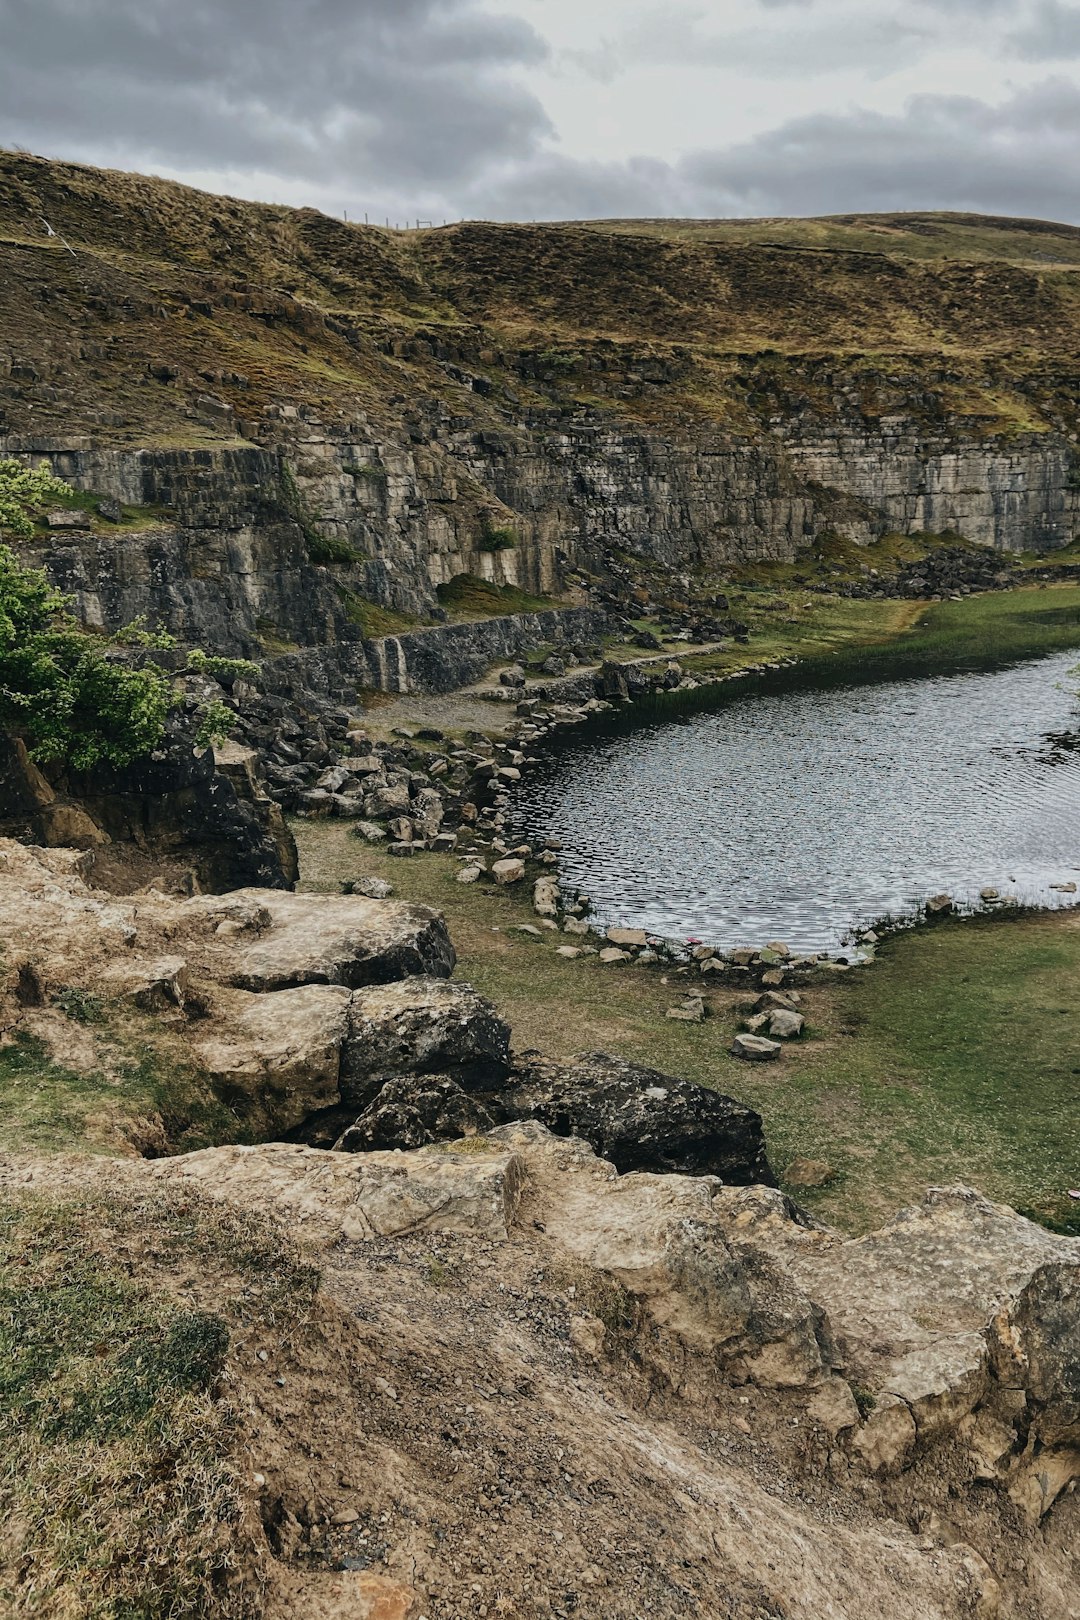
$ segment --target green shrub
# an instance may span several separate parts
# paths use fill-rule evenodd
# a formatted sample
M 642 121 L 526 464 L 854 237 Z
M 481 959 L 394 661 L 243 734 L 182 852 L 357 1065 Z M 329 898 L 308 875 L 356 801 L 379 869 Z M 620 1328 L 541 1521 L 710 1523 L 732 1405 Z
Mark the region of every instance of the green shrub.
M 12 458 L 0 459 L 0 532 L 7 531 L 24 538 L 33 534 L 32 511 L 49 501 L 66 497 L 71 494 L 70 485 L 54 476 L 47 467 L 31 468 Z
M 479 548 L 486 552 L 497 552 L 514 549 L 517 543 L 516 536 L 509 527 L 499 527 L 485 526 L 479 540 Z

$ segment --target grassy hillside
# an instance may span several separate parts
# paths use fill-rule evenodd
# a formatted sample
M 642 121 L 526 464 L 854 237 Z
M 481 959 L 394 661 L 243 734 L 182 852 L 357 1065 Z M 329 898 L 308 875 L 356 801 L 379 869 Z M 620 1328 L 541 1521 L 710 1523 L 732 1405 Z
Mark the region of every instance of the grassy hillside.
M 437 397 L 481 424 L 540 410 L 590 409 L 648 421 L 705 418 L 753 432 L 778 413 L 828 416 L 847 406 L 872 417 L 901 410 L 962 418 L 988 431 L 1075 428 L 1080 327 L 1080 229 L 1044 223 L 957 215 L 869 215 L 819 220 L 619 221 L 562 225 L 460 224 L 432 231 L 398 232 L 348 223 L 315 213 L 216 197 L 164 181 L 0 152 L 0 432 L 93 432 L 116 440 L 212 441 L 225 433 L 198 403 L 208 393 L 235 407 L 241 434 L 257 432 L 272 404 L 309 404 L 329 416 L 361 409 L 395 415 Z

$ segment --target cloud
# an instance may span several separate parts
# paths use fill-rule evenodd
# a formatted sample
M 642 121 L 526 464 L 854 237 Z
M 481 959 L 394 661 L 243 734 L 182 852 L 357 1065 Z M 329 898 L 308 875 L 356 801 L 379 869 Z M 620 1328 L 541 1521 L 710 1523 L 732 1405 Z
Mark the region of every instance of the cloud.
M 1025 27 L 1017 30 L 1008 36 L 1006 43 L 1021 59 L 1029 61 L 1062 61 L 1080 56 L 1080 7 L 1061 4 L 1058 0 L 1041 0 Z
M 177 169 L 256 171 L 328 185 L 372 176 L 380 191 L 468 182 L 498 153 L 502 160 L 527 157 L 552 130 L 542 106 L 514 74 L 544 62 L 549 47 L 526 22 L 459 0 L 189 0 L 0 0 L 0 139 L 104 161 L 125 160 Z
M 672 164 L 641 159 L 617 164 L 590 164 L 542 154 L 515 168 L 513 179 L 472 189 L 467 211 L 489 217 L 547 218 L 764 216 L 944 209 L 1076 220 L 1080 214 L 1080 89 L 1069 80 L 1051 79 L 1018 92 L 997 105 L 962 96 L 923 95 L 912 98 L 901 112 L 891 115 L 857 108 L 845 113 L 811 115 L 786 122 L 746 142 L 694 153 Z

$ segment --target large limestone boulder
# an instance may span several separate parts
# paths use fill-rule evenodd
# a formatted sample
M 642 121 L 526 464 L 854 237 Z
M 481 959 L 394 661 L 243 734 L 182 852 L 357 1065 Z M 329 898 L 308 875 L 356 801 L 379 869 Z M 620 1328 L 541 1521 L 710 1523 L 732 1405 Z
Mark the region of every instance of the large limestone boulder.
M 386 1079 L 406 1074 L 443 1073 L 470 1090 L 488 1090 L 500 1083 L 509 1070 L 509 1028 L 492 1006 L 471 987 L 439 978 L 417 977 L 360 991 L 353 998 L 348 1039 L 343 1056 L 341 1075 L 342 1101 L 362 1109 L 372 1102 Z
M 640 1170 L 715 1175 L 731 1183 L 773 1182 L 766 1154 L 761 1118 L 753 1110 L 716 1091 L 601 1053 L 590 1053 L 565 1066 L 532 1054 L 516 1068 L 509 1085 L 489 1104 L 501 1120 L 529 1118 L 539 1120 L 557 1134 L 580 1136 L 622 1172 Z
M 253 991 L 277 990 L 313 983 L 343 984 L 353 988 L 397 980 L 412 974 L 448 977 L 456 959 L 443 918 L 428 907 L 400 902 L 373 901 L 361 896 L 314 896 L 239 890 L 229 899 L 261 905 L 269 915 L 269 927 L 255 939 L 238 942 L 228 954 L 227 983 Z
M 264 1214 L 269 1210 L 285 1220 L 299 1236 L 331 1245 L 343 1238 L 357 1240 L 434 1231 L 469 1233 L 497 1240 L 505 1240 L 520 1198 L 524 1174 L 523 1162 L 511 1149 L 494 1143 L 480 1151 L 426 1150 L 420 1153 L 335 1154 L 298 1145 L 277 1143 L 253 1147 L 229 1146 L 156 1161 L 151 1171 L 163 1180 L 192 1184 L 211 1197 Z
M 347 1033 L 351 991 L 339 985 L 308 985 L 262 996 L 242 991 L 219 991 L 214 998 L 213 1017 L 195 1026 L 199 1032 L 192 1041 L 193 1054 L 215 1083 L 215 1089 L 243 1118 L 265 1130 L 287 1131 L 303 1123 L 310 1115 L 338 1103 L 341 1052 Z

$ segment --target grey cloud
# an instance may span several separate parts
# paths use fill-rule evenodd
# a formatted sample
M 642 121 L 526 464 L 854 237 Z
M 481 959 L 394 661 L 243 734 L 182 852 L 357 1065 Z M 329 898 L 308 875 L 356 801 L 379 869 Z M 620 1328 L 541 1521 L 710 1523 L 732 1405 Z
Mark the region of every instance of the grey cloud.
M 0 0 L 0 138 L 104 161 L 119 153 L 178 169 L 253 171 L 318 182 L 373 176 L 383 191 L 398 182 L 464 183 L 489 164 L 493 151 L 505 158 L 526 158 L 551 130 L 541 104 L 513 77 L 513 70 L 543 62 L 548 46 L 520 19 L 486 13 L 468 0 L 201 0 L 186 5 L 160 0 Z
M 466 196 L 467 212 L 505 218 L 560 218 L 614 216 L 718 217 L 934 209 L 948 209 L 1077 220 L 1080 215 L 1080 88 L 1067 81 L 1049 79 L 994 107 L 971 97 L 923 95 L 912 99 L 901 114 L 887 115 L 865 110 L 795 119 L 752 139 L 720 150 L 695 153 L 676 163 L 639 162 L 615 165 L 592 165 L 541 157 L 518 167 L 512 184 L 477 185 Z
M 1080 56 L 1080 8 L 1062 4 L 1057 0 L 1041 0 L 1026 26 L 1007 36 L 1006 45 L 1017 55 L 1027 61 L 1062 61 Z

